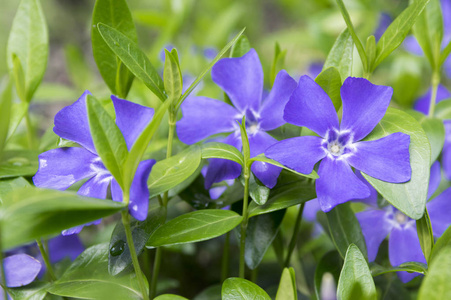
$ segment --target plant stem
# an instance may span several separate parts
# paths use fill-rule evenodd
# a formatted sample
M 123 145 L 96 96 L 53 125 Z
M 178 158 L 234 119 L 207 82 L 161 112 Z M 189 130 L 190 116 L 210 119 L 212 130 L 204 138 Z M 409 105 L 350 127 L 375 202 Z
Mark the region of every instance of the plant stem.
M 48 254 L 45 249 L 41 240 L 36 240 L 36 241 L 38 245 L 40 252 L 42 256 L 47 269 L 47 271 L 50 277 L 50 279 L 52 282 L 57 280 L 50 262 Z
M 247 210 L 248 206 L 249 188 L 250 169 L 250 165 L 245 164 L 244 173 L 245 184 L 244 188 L 243 207 L 242 213 L 243 219 L 241 224 L 240 245 L 240 250 L 239 273 L 239 278 L 245 278 L 245 245 L 246 233 L 248 222 L 248 214 Z
M 224 282 L 228 277 L 228 271 L 230 252 L 230 232 L 227 232 L 225 238 L 223 254 L 222 258 L 221 273 L 221 282 Z
M 432 89 L 431 94 L 428 117 L 432 117 L 434 114 L 438 86 L 440 82 L 440 74 L 438 71 L 434 71 L 432 75 L 431 82 Z
M 34 129 L 32 125 L 28 110 L 27 111 L 25 115 L 25 119 L 27 131 L 27 135 L 28 145 L 30 149 L 34 149 Z
M 141 270 L 136 252 L 134 244 L 131 230 L 130 225 L 130 216 L 127 210 L 123 211 L 122 212 L 122 222 L 124 226 L 126 235 L 126 238 L 133 264 L 138 281 L 140 288 L 142 293 L 143 299 L 148 299 L 147 290 L 143 274 Z M 124 197 L 129 196 L 124 193 Z
M 299 234 L 300 226 L 302 220 L 302 216 L 305 204 L 306 203 L 302 203 L 299 209 L 298 214 L 296 219 L 292 237 L 291 238 L 289 245 L 288 251 L 284 265 L 285 267 L 289 266 L 292 254 L 297 243 L 297 239 Z
M 154 264 L 153 272 L 151 280 L 150 288 L 149 299 L 153 299 L 155 297 L 156 293 L 157 283 L 160 266 L 161 265 L 162 249 L 163 248 L 159 247 L 156 250 Z

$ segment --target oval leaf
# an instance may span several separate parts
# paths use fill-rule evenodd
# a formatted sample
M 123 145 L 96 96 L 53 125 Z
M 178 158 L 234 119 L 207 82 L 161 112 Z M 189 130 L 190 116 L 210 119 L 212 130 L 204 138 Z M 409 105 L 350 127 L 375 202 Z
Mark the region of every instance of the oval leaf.
M 295 276 L 294 269 L 292 268 L 284 268 L 275 300 L 297 300 L 297 292 Z
M 244 164 L 243 156 L 239 150 L 232 146 L 224 143 L 214 142 L 210 142 L 202 145 L 202 159 L 215 158 L 220 158 L 229 160 L 234 161 L 242 165 Z
M 438 300 L 441 299 L 451 299 L 451 290 L 449 287 L 449 283 L 451 280 L 451 247 L 447 247 L 443 249 L 431 263 L 428 273 L 425 277 L 420 288 L 418 299 Z
M 315 179 L 319 178 L 319 177 L 316 171 L 314 170 L 309 174 L 305 174 L 297 172 L 285 166 L 274 160 L 268 158 L 263 155 L 265 154 L 261 154 L 257 156 L 252 158 L 251 161 L 258 161 L 271 164 L 287 170 L 294 173 L 295 174 L 310 178 Z
M 341 79 L 340 74 L 336 67 L 329 67 L 321 72 L 316 78 L 315 81 L 328 95 L 332 101 L 336 111 L 341 107 L 341 99 L 340 90 L 342 83 Z
M 265 291 L 255 284 L 247 280 L 240 278 L 229 278 L 224 281 L 222 288 L 222 300 L 269 300 L 271 299 Z
M 348 29 L 345 29 L 338 37 L 328 55 L 325 62 L 323 68 L 323 72 L 331 67 L 334 67 L 338 70 L 342 80 L 350 76 L 352 72 L 352 65 L 353 57 L 354 43 L 351 35 Z

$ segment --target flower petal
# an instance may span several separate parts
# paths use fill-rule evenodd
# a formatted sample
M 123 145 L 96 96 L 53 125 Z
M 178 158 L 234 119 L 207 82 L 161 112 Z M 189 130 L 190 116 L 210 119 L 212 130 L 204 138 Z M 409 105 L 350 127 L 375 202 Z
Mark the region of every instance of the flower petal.
M 327 155 L 321 145 L 322 141 L 322 138 L 314 136 L 304 136 L 302 137 L 297 137 L 284 140 L 277 143 L 266 149 L 265 154 L 267 157 L 277 161 L 283 165 L 298 172 L 305 174 L 308 174 L 312 172 L 315 164 Z
M 149 202 L 149 192 L 147 182 L 149 175 L 153 166 L 157 162 L 154 160 L 145 160 L 140 163 L 137 169 L 131 186 L 130 193 L 129 213 L 136 219 L 140 221 L 144 221 L 147 218 Z
M 358 141 L 368 135 L 382 118 L 387 110 L 389 104 L 394 90 L 391 87 L 374 85 L 369 81 L 363 78 L 358 78 L 348 77 L 344 82 L 341 88 L 341 94 L 343 111 L 343 115 L 340 127 L 340 131 L 351 131 L 354 135 L 354 141 Z
M 427 115 L 429 113 L 429 109 L 431 97 L 432 89 L 430 88 L 426 93 L 416 100 L 415 104 L 414 105 L 414 109 Z M 439 84 L 438 89 L 437 87 L 436 103 L 451 97 L 451 93 L 447 90 L 445 86 Z
M 107 197 L 107 193 L 108 187 L 112 179 L 113 178 L 111 174 L 100 174 L 102 175 L 97 175 L 93 177 L 84 183 L 80 188 L 77 193 L 77 194 L 89 197 L 104 199 Z
M 442 165 L 445 175 L 445 177 L 449 180 L 451 180 L 451 122 L 450 120 L 446 120 L 444 121 L 445 131 L 445 141 L 442 152 Z
M 372 208 L 377 208 L 378 206 L 378 193 L 374 187 L 363 177 L 360 171 L 356 170 L 355 175 L 367 186 L 370 191 L 370 196 L 364 199 L 359 199 L 355 200 L 355 201 L 364 203 L 368 205 L 374 207 Z
M 311 78 L 305 75 L 300 78 L 298 85 L 293 92 L 284 110 L 284 120 L 289 123 L 299 126 L 305 126 L 323 137 L 325 137 L 328 130 L 333 128 L 338 129 L 339 125 L 337 114 L 331 100 L 324 90 Z
M 69 257 L 72 261 L 76 259 L 85 249 L 78 236 L 79 235 L 63 236 L 61 235 L 56 237 L 49 240 L 48 243 L 48 249 L 50 260 L 52 264 L 56 263 L 67 257 Z
M 450 215 L 451 208 L 451 188 L 448 188 L 439 195 L 427 203 L 427 208 L 430 218 L 434 235 L 434 236 L 438 237 L 442 235 L 445 230 L 451 225 L 451 213 Z
M 319 177 L 316 181 L 316 190 L 321 209 L 325 212 L 329 212 L 334 207 L 339 204 L 346 202 L 352 199 L 362 199 L 367 198 L 370 194 L 368 187 L 360 180 L 356 176 L 347 162 L 341 159 L 334 159 L 327 157 L 321 161 L 318 172 Z
M 239 119 L 239 112 L 231 106 L 221 101 L 205 97 L 197 97 L 193 96 L 186 99 L 181 106 L 183 114 L 183 116 L 181 120 L 177 122 L 177 135 L 182 142 L 186 144 L 192 144 L 204 139 L 212 135 L 220 133 L 234 131 L 237 126 L 236 119 Z
M 62 235 L 65 236 L 69 236 L 71 235 L 80 233 L 82 229 L 86 226 L 95 225 L 99 225 L 101 222 L 101 220 L 102 219 L 87 223 L 83 225 L 76 226 L 62 231 Z
M 360 224 L 365 240 L 368 252 L 368 259 L 370 262 L 374 261 L 377 255 L 379 247 L 382 242 L 392 229 L 393 227 L 392 223 L 387 217 L 386 211 L 377 209 L 372 209 L 357 213 L 356 216 Z
M 398 226 L 394 227 L 390 235 L 389 242 L 389 259 L 392 266 L 398 266 L 403 263 L 411 261 L 426 263 L 426 261 L 423 255 L 417 234 L 416 229 L 414 221 L 410 227 L 408 223 L 405 227 Z M 415 277 L 419 275 L 418 273 L 397 272 L 398 276 L 400 277 L 401 281 L 405 283 L 411 280 Z
M 430 199 L 431 197 L 437 189 L 440 184 L 441 178 L 441 172 L 440 163 L 437 161 L 432 164 L 430 172 L 430 176 L 428 190 L 428 194 L 427 199 Z
M 254 49 L 251 49 L 248 53 L 241 57 L 237 58 L 224 58 L 218 61 L 213 67 L 211 72 L 212 80 L 225 91 L 236 108 L 243 113 L 249 108 L 255 112 L 259 110 L 260 103 L 262 99 L 263 85 L 263 70 L 258 55 Z
M 281 70 L 277 75 L 275 79 L 274 84 L 268 96 L 264 101 L 261 108 L 260 113 L 260 128 L 266 131 L 272 130 L 277 128 L 281 126 L 287 122 L 283 119 L 284 109 L 293 91 L 296 87 L 296 81 L 291 77 L 288 74 L 285 70 Z
M 305 203 L 303 214 L 303 218 L 308 221 L 311 222 L 315 222 L 316 220 L 317 213 L 321 210 L 319 203 L 319 202 L 316 198 L 306 202 Z
M 410 136 L 404 133 L 396 132 L 378 140 L 377 140 L 354 143 L 356 149 L 353 154 L 348 157 L 347 160 L 353 167 L 373 177 L 385 181 L 395 183 L 401 183 L 410 180 L 411 176 L 410 156 L 409 152 Z
M 217 183 L 225 180 L 234 179 L 238 177 L 241 173 L 241 165 L 235 162 L 229 160 L 223 159 L 209 159 L 209 163 L 207 171 L 205 175 L 205 188 L 209 190 L 213 183 Z M 230 135 L 223 140 L 223 144 L 224 143 L 231 145 L 240 150 L 242 146 L 241 139 L 239 133 L 235 132 Z
M 49 188 L 61 190 L 65 190 L 77 181 L 94 176 L 97 172 L 91 167 L 98 158 L 98 156 L 82 148 L 72 147 L 68 148 L 59 148 L 47 151 L 39 155 L 39 168 L 33 179 L 35 186 L 43 188 Z
M 6 282 L 7 287 L 18 287 L 26 285 L 30 283 L 35 279 L 39 272 L 41 268 L 41 263 L 37 260 L 29 255 L 23 254 L 17 254 L 5 258 L 3 264 L 5 272 Z
M 87 94 L 91 95 L 90 91 L 85 91 L 79 99 L 71 105 L 63 108 L 55 115 L 53 131 L 59 136 L 65 139 L 75 142 L 79 144 L 93 153 L 96 153 L 92 138 L 90 131 L 86 103 Z
M 115 109 L 116 117 L 116 123 L 123 135 L 127 145 L 128 149 L 130 150 L 132 146 L 145 127 L 149 124 L 154 114 L 154 108 L 147 107 L 125 100 L 119 98 L 113 95 L 111 97 Z

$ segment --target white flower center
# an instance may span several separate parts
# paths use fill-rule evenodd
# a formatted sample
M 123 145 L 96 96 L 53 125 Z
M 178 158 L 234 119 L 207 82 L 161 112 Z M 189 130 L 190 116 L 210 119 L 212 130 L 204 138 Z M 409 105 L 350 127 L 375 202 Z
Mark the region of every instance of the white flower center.
M 407 223 L 408 219 L 408 217 L 404 214 L 398 211 L 398 212 L 395 213 L 395 219 L 397 223 L 402 225 L 403 224 Z
M 343 153 L 344 147 L 337 142 L 339 141 L 334 141 L 330 143 L 328 143 L 328 148 L 327 146 L 329 153 L 330 153 L 335 156 L 339 156 L 340 155 Z
M 254 123 L 255 124 L 251 124 L 250 127 L 249 125 L 247 129 L 248 133 L 252 134 L 256 132 L 258 129 L 258 124 Z

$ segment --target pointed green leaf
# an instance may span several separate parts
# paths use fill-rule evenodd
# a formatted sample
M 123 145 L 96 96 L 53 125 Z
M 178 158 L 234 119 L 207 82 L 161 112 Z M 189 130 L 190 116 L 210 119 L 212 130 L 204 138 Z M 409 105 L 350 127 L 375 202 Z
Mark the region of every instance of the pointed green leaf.
M 244 161 L 242 153 L 239 150 L 232 146 L 224 143 L 214 142 L 209 142 L 202 145 L 202 159 L 215 158 L 220 158 L 230 160 L 238 163 L 244 166 Z
M 230 53 L 230 57 L 240 57 L 246 54 L 251 48 L 251 47 L 250 43 L 248 39 L 245 35 L 241 35 L 239 39 L 237 41 L 232 47 Z
M 182 75 L 179 64 L 177 50 L 173 49 L 171 53 L 165 49 L 165 57 L 164 74 L 163 79 L 164 77 L 164 88 L 169 98 L 179 99 L 182 93 L 182 87 L 183 83 L 182 79 Z
M 21 63 L 25 80 L 25 90 L 24 101 L 30 102 L 44 75 L 48 58 L 48 49 L 49 47 L 47 27 L 42 8 L 39 0 L 22 0 L 19 5 L 17 12 L 14 18 L 7 45 L 7 63 L 11 74 L 13 74 L 14 63 L 13 60 L 13 54 L 15 54 Z
M 448 227 L 446 231 L 444 232 L 440 238 L 438 238 L 432 250 L 432 251 L 429 262 L 430 263 L 435 259 L 442 250 L 448 247 L 451 247 L 451 227 Z
M 330 67 L 325 69 L 316 77 L 315 81 L 328 95 L 332 101 L 336 111 L 338 111 L 341 106 L 341 99 L 340 90 L 342 83 L 341 79 L 340 74 L 336 67 Z
M 273 85 L 276 77 L 279 71 L 283 69 L 284 62 L 287 50 L 281 50 L 280 46 L 276 41 L 275 47 L 275 51 L 273 61 L 271 66 L 270 79 L 271 86 Z
M 409 272 L 413 272 L 425 275 L 427 272 L 427 265 L 423 263 L 415 262 L 406 262 L 394 267 L 385 267 L 372 263 L 370 267 L 371 271 L 371 273 L 373 277 L 388 273 L 403 271 Z
M 288 167 L 285 166 L 274 160 L 268 158 L 263 155 L 265 154 L 261 154 L 257 156 L 252 158 L 251 157 L 251 161 L 258 161 L 271 164 L 287 170 L 295 174 L 309 178 L 314 179 L 320 178 L 319 177 L 316 171 L 314 170 L 309 174 L 303 174 L 288 168 Z
M 259 179 L 251 172 L 249 180 L 249 194 L 253 201 L 255 201 L 257 204 L 262 205 L 266 203 L 268 199 L 270 193 L 270 189 L 266 187 L 263 183 L 261 183 Z M 242 177 L 241 175 L 240 180 L 243 187 L 245 183 L 243 175 Z
M 424 215 L 423 213 L 423 217 L 416 221 L 416 225 L 417 231 L 418 236 L 422 250 L 427 262 L 429 262 L 430 257 L 432 250 L 434 246 L 434 239 L 431 222 L 427 209 L 426 209 Z
M 349 29 L 345 29 L 338 37 L 328 55 L 325 62 L 323 67 L 323 71 L 328 69 L 331 67 L 335 67 L 339 72 L 343 81 L 348 77 L 351 76 L 352 70 L 354 43 L 353 39 L 349 31 Z
M 447 247 L 442 249 L 435 259 L 431 262 L 428 273 L 425 277 L 421 285 L 419 292 L 418 299 L 438 300 L 441 299 L 451 299 L 451 290 L 449 287 L 449 283 L 451 280 L 451 247 Z
M 11 114 L 12 98 L 12 86 L 9 79 L 4 85 L 0 86 L 0 164 L 2 161 L 2 153 L 6 143 L 8 132 Z
M 164 84 L 160 76 L 157 71 L 153 66 L 148 58 L 135 42 L 117 30 L 103 23 L 98 23 L 97 27 L 100 34 L 106 43 L 110 48 L 136 77 L 142 80 L 145 85 L 162 101 L 166 100 L 166 96 L 164 93 Z
M 20 59 L 18 57 L 15 53 L 12 54 L 13 68 L 12 73 L 14 80 L 16 91 L 19 97 L 20 100 L 24 102 L 28 102 L 27 99 L 26 92 L 27 94 L 26 87 L 25 76 Z
M 296 283 L 295 279 L 294 274 L 294 269 L 292 268 L 284 268 L 280 281 L 278 289 L 275 300 L 298 300 L 297 293 Z
M 263 300 L 269 300 L 271 299 L 265 291 L 255 284 L 247 280 L 240 278 L 229 278 L 224 281 L 222 288 L 222 300 L 256 300 L 254 299 Z
M 371 70 L 375 60 L 376 56 L 376 40 L 374 35 L 372 35 L 367 38 L 366 46 L 365 50 L 367 55 L 367 60 L 368 68 Z

